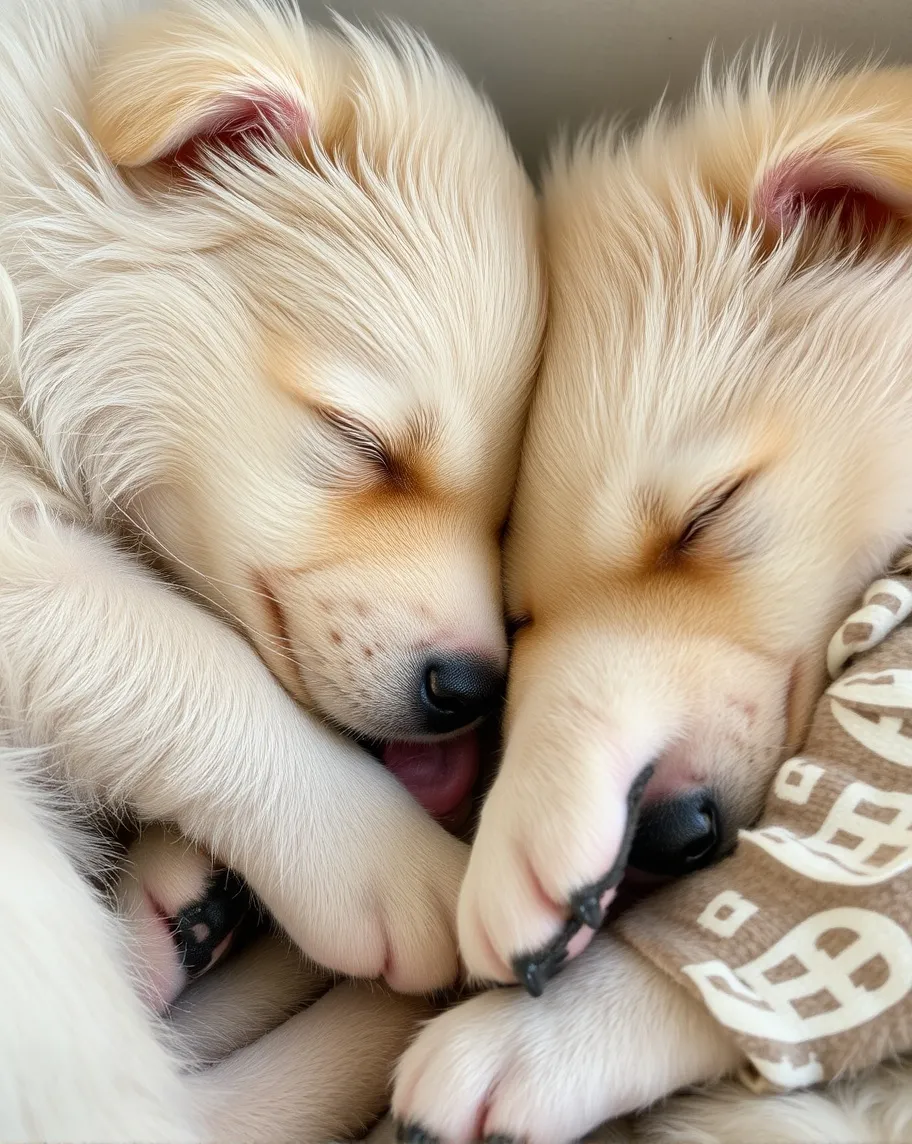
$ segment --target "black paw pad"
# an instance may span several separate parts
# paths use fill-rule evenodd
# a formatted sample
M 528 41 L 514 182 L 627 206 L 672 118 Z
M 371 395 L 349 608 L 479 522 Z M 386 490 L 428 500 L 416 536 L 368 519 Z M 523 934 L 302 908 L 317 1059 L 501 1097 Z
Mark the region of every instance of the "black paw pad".
M 400 1144 L 439 1144 L 438 1138 L 428 1132 L 418 1125 L 398 1122 L 396 1126 L 396 1141 Z
M 202 898 L 184 907 L 172 920 L 174 940 L 180 952 L 183 967 L 191 979 L 200 976 L 226 948 L 255 908 L 250 892 L 240 878 L 230 870 L 221 870 L 213 873 Z
M 573 894 L 570 900 L 571 917 L 562 930 L 545 947 L 530 954 L 520 955 L 513 960 L 512 967 L 519 983 L 534 997 L 540 997 L 547 982 L 558 972 L 566 960 L 569 943 L 584 926 L 597 931 L 605 920 L 600 901 L 607 892 L 617 888 L 625 873 L 639 818 L 640 808 L 646 787 L 653 773 L 653 766 L 649 765 L 637 776 L 628 793 L 625 831 L 615 862 L 603 878 Z

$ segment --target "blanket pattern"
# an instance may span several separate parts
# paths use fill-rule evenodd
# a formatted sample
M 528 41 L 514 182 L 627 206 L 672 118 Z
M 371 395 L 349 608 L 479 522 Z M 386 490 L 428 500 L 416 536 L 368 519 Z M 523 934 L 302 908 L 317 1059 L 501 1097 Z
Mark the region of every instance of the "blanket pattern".
M 803 752 L 780 767 L 757 828 L 741 831 L 735 852 L 715 867 L 669 887 L 618 920 L 621 936 L 693 992 L 741 1045 L 750 1064 L 742 1078 L 753 1090 L 799 1088 L 858 1071 L 912 1048 L 912 622 L 912 577 L 896 577 L 877 581 L 830 642 L 828 666 L 833 683 L 819 702 Z

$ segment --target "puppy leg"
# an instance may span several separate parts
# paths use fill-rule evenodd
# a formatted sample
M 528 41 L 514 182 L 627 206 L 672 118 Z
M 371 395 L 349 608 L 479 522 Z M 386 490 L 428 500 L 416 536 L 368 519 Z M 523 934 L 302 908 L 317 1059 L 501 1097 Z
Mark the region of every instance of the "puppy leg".
M 736 1067 L 742 1058 L 737 1049 L 699 1003 L 630 948 L 606 936 L 555 980 L 544 997 L 534 999 L 512 987 L 483 994 L 437 1018 L 419 1036 L 398 1065 L 393 1107 L 396 1118 L 406 1126 L 405 1138 L 417 1142 L 432 1139 L 458 1144 L 490 1138 L 537 1144 L 559 1144 L 576 1140 L 602 1122 L 643 1107 L 685 1085 L 711 1080 Z
M 36 760 L 18 760 L 9 752 L 0 752 L 0 1005 L 3 1014 L 0 1038 L 0 1139 L 7 1141 L 89 1142 L 119 1144 L 129 1139 L 172 1144 L 197 1138 L 192 1130 L 191 1104 L 170 1054 L 156 1038 L 157 1023 L 133 990 L 126 968 L 127 956 L 114 916 L 104 908 L 78 873 L 66 848 L 66 828 L 21 777 L 22 762 L 32 766 Z
M 580 953 L 592 936 L 623 875 L 649 764 L 662 748 L 674 702 L 661 694 L 638 687 L 634 660 L 621 671 L 605 661 L 604 649 L 586 633 L 543 642 L 533 628 L 517 645 L 511 670 L 511 719 L 502 765 L 483 807 L 458 907 L 460 951 L 470 973 L 484 980 L 526 984 L 531 991 L 541 991 L 555 966 Z M 591 691 L 582 691 L 577 673 L 553 669 L 555 664 L 585 664 Z
M 912 1136 L 912 1066 L 908 1061 L 884 1066 L 817 1091 L 760 1096 L 749 1095 L 740 1084 L 728 1083 L 697 1093 L 675 1097 L 635 1123 L 636 1141 L 642 1144 L 729 1144 L 763 1140 L 764 1144 L 905 1144 Z
M 29 501 L 4 498 L 0 485 L 0 683 L 14 736 L 26 744 L 55 744 L 54 763 L 71 787 L 110 804 L 127 803 L 142 819 L 170 821 L 241 875 L 296 943 L 318 961 L 355 977 L 385 977 L 397 990 L 423 991 L 452 981 L 457 968 L 452 916 L 467 851 L 420 809 L 396 780 L 365 753 L 305 713 L 282 690 L 247 644 L 225 625 L 171 590 L 103 538 L 46 511 L 38 496 Z
M 184 1057 L 201 1065 L 214 1063 L 269 1032 L 323 993 L 331 983 L 331 977 L 311 964 L 285 941 L 277 936 L 265 935 L 189 987 L 180 997 L 169 1015 L 169 1023 Z
M 387 1105 L 392 1068 L 422 1020 L 430 1016 L 430 1006 L 420 999 L 397 996 L 369 983 L 345 983 L 335 988 L 308 1009 L 294 1016 L 272 1032 L 212 1068 L 189 1079 L 209 1135 L 214 1140 L 301 1144 L 322 1144 L 333 1137 L 353 1133 L 379 1116 Z

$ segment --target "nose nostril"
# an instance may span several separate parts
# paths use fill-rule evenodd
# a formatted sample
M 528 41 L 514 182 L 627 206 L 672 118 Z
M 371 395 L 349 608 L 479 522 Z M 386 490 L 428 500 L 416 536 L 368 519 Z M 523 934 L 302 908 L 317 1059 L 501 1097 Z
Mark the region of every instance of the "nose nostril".
M 461 697 L 459 692 L 445 685 L 441 679 L 440 670 L 435 664 L 427 669 L 424 677 L 423 686 L 428 702 L 440 710 L 452 711 L 454 702 L 458 704 Z
M 699 819 L 702 824 L 702 829 L 695 832 L 694 836 L 682 849 L 681 854 L 683 861 L 686 865 L 693 866 L 703 862 L 716 848 L 718 841 L 718 830 L 715 805 L 706 801 L 699 811 Z
M 422 730 L 432 733 L 441 733 L 461 729 L 494 709 L 502 690 L 503 673 L 498 665 L 480 657 L 454 656 L 450 658 L 439 657 L 424 666 L 417 691 L 424 726 Z
M 685 792 L 674 798 L 647 806 L 642 813 L 630 855 L 630 864 L 643 871 L 668 876 L 680 876 L 710 865 L 719 852 L 721 833 L 719 809 L 711 795 L 702 789 Z

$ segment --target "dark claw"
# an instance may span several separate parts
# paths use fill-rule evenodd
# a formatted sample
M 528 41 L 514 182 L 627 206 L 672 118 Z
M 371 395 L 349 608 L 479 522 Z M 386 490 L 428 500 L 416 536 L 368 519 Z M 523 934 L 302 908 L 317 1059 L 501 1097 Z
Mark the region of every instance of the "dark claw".
M 604 917 L 599 898 L 595 893 L 588 893 L 580 892 L 571 899 L 571 907 L 574 918 L 582 924 L 593 930 L 597 930 L 601 927 Z
M 570 901 L 571 918 L 557 936 L 541 950 L 516 957 L 512 964 L 517 980 L 532 997 L 540 997 L 548 980 L 558 972 L 566 960 L 568 944 L 584 925 L 594 930 L 599 929 L 604 919 L 600 903 L 605 894 L 619 885 L 624 876 L 638 821 L 640 807 L 645 790 L 655 768 L 650 764 L 641 771 L 628 792 L 626 826 L 616 861 L 603 878 L 573 894 Z
M 396 1141 L 400 1144 L 439 1144 L 438 1138 L 427 1132 L 418 1125 L 397 1122 L 396 1129 Z
M 572 918 L 547 946 L 535 953 L 517 956 L 513 961 L 512 968 L 517 979 L 532 997 L 540 997 L 547 981 L 558 972 L 566 958 L 568 944 L 583 926 L 576 920 Z
M 624 877 L 638 823 L 640 808 L 645 789 L 655 768 L 650 764 L 640 773 L 628 792 L 627 803 L 627 815 L 624 835 L 615 862 L 606 874 L 598 881 L 576 892 L 571 898 L 571 909 L 576 917 L 581 909 L 588 907 L 591 902 L 599 903 L 601 899 L 607 892 L 616 888 Z
M 513 963 L 513 969 L 518 981 L 532 997 L 536 998 L 542 995 L 545 982 L 540 964 L 531 957 L 517 957 Z

